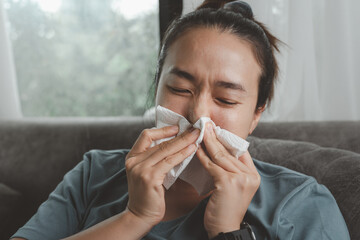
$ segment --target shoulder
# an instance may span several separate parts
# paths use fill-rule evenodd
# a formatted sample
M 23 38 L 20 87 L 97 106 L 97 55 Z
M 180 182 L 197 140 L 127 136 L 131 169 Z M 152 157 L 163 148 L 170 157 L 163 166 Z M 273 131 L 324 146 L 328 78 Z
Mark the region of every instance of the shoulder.
M 270 224 L 272 229 L 272 233 L 276 233 L 276 237 L 283 239 L 323 239 L 324 236 L 332 235 L 331 239 L 337 239 L 335 236 L 340 237 L 339 239 L 348 239 L 348 234 L 346 225 L 341 213 L 334 198 L 328 189 L 323 185 L 318 183 L 315 178 L 283 167 L 255 160 L 253 160 L 261 177 L 261 184 L 258 191 L 254 197 L 251 210 L 256 211 L 264 217 L 268 217 L 273 221 L 263 224 Z M 337 229 L 335 233 L 333 229 Z
M 308 197 L 312 197 L 311 201 L 317 198 L 315 197 L 319 195 L 325 196 L 329 198 L 334 199 L 329 190 L 323 185 L 318 183 L 315 178 L 292 170 L 284 167 L 272 164 L 254 160 L 255 165 L 261 177 L 261 184 L 258 191 L 262 197 L 266 196 L 269 202 L 273 202 L 279 207 L 283 210 L 292 202 L 302 199 L 308 199 Z
M 281 166 L 268 163 L 255 159 L 253 159 L 255 165 L 259 173 L 262 177 L 268 178 L 285 177 L 292 177 L 308 179 L 310 177 L 306 175 Z
M 118 212 L 123 211 L 125 203 L 121 202 L 123 196 L 127 193 L 126 182 L 126 175 L 123 169 L 126 155 L 129 150 L 114 150 L 110 151 L 92 150 L 84 154 L 83 160 L 76 167 L 69 171 L 44 203 L 39 208 L 37 212 L 14 236 L 29 239 L 61 239 L 65 237 L 76 233 L 104 219 L 113 216 L 107 207 L 111 204 L 115 205 L 112 209 L 118 208 Z
M 120 168 L 124 168 L 125 166 L 125 158 L 129 151 L 128 149 L 107 150 L 103 150 L 93 149 L 95 150 L 91 150 L 84 154 L 84 161 L 87 164 L 93 165 L 95 167 L 106 167 L 110 165 L 113 167 Z
M 261 177 L 260 191 L 271 191 L 272 194 L 276 193 L 280 197 L 284 197 L 291 193 L 294 193 L 301 190 L 303 188 L 309 187 L 312 185 L 317 184 L 315 178 L 306 175 L 289 169 L 284 167 L 264 162 L 254 159 L 254 163 Z
M 284 167 L 264 162 L 254 159 L 254 163 L 261 177 L 261 183 L 258 190 L 253 198 L 252 205 L 254 205 L 261 210 L 260 213 L 264 215 L 273 215 L 282 211 L 284 207 L 290 199 L 292 197 L 299 198 L 298 194 L 304 189 L 309 188 L 313 185 L 318 185 L 314 178 L 289 169 Z
M 111 179 L 118 179 L 122 184 L 126 184 L 125 158 L 129 150 L 125 149 L 113 150 L 99 150 L 95 149 L 89 151 L 85 153 L 82 161 L 72 170 L 65 175 L 64 179 L 71 179 L 76 178 L 72 181 L 77 182 L 82 185 L 85 190 L 83 191 L 89 192 L 89 194 L 93 191 L 101 191 L 100 187 L 109 187 L 112 183 Z
M 108 150 L 104 150 L 94 149 L 89 151 L 84 154 L 85 159 L 89 160 L 106 162 L 116 160 L 116 161 L 121 160 L 125 161 L 125 158 L 127 154 L 129 151 L 129 149 L 124 149 Z
M 100 150 L 94 149 L 84 154 L 83 160 L 80 164 L 83 168 L 84 173 L 89 172 L 95 174 L 113 174 L 125 168 L 125 158 L 129 150 L 125 149 L 111 150 Z

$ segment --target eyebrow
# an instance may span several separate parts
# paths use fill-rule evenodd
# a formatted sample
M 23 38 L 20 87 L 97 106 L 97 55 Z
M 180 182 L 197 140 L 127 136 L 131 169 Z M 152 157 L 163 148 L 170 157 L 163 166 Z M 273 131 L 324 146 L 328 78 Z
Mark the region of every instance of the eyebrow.
M 189 73 L 176 67 L 173 67 L 170 72 L 170 73 L 175 75 L 181 78 L 184 78 L 192 82 L 196 81 L 195 80 L 195 77 Z
M 243 85 L 238 83 L 229 82 L 223 81 L 217 81 L 216 84 L 216 86 L 225 88 L 230 89 L 237 90 L 242 92 L 246 92 L 246 91 Z
M 218 87 L 222 87 L 223 88 L 237 90 L 239 91 L 246 92 L 246 90 L 242 84 L 238 83 L 231 82 L 219 80 L 214 84 Z M 195 82 L 195 77 L 189 73 L 185 71 L 180 69 L 177 67 L 173 67 L 170 71 L 170 73 L 175 75 L 181 78 L 183 78 L 192 82 Z

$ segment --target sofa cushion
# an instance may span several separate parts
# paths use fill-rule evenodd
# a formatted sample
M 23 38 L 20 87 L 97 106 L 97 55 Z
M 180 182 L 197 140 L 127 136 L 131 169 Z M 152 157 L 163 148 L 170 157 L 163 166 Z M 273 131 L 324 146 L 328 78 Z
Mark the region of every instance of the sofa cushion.
M 318 121 L 313 122 L 309 121 L 310 122 L 260 122 L 252 135 L 261 138 L 271 138 L 285 140 L 305 141 L 314 143 L 321 146 L 342 149 L 358 153 L 360 154 L 360 146 L 359 142 L 360 136 L 360 121 Z
M 347 224 L 352 239 L 360 239 L 360 232 L 357 230 L 360 225 L 360 202 L 358 198 L 360 191 L 360 154 L 349 151 L 330 148 L 321 147 L 315 144 L 305 142 L 273 139 L 261 139 L 254 137 L 247 137 L 250 144 L 249 151 L 253 158 L 263 161 L 283 166 L 316 178 L 319 183 L 324 185 L 331 191 L 337 202 Z
M 6 239 L 10 238 L 9 233 L 10 232 L 15 232 L 18 226 L 19 222 L 14 224 L 14 221 L 9 221 L 15 213 L 17 213 L 22 214 L 19 210 L 20 205 L 21 201 L 21 194 L 17 191 L 2 183 L 0 183 L 0 227 L 0 239 Z M 18 222 L 20 219 L 17 219 Z

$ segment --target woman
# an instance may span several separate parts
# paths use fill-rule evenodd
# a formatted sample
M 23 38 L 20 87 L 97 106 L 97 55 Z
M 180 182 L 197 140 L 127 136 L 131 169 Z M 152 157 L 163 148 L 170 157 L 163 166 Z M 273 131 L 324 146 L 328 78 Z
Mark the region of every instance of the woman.
M 325 187 L 316 183 L 314 179 L 287 169 L 253 160 L 248 152 L 236 159 L 218 140 L 210 123 L 206 128 L 203 142 L 196 153 L 202 165 L 213 178 L 214 188 L 207 194 L 199 196 L 191 185 L 179 179 L 166 191 L 163 186 L 165 175 L 197 149 L 195 143 L 200 131 L 192 128 L 171 140 L 152 147 L 153 141 L 175 136 L 179 130 L 177 126 L 144 130 L 130 151 L 92 151 L 86 154 L 83 162 L 65 176 L 62 182 L 39 209 L 37 214 L 21 229 L 14 235 L 15 239 L 196 239 L 241 239 L 253 239 L 253 232 L 257 239 L 349 239 L 346 225 L 333 197 Z M 266 105 L 270 103 L 278 69 L 274 55 L 278 40 L 268 32 L 265 27 L 254 19 L 250 7 L 244 2 L 205 1 L 197 10 L 175 21 L 168 29 L 161 49 L 156 77 L 156 103 L 181 115 L 193 124 L 201 117 L 209 117 L 217 125 L 245 139 L 255 128 Z

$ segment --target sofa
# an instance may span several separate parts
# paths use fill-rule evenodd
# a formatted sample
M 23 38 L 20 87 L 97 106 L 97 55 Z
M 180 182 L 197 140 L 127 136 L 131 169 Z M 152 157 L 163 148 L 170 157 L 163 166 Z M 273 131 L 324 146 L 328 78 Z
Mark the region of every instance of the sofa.
M 104 118 L 26 118 L 19 120 L 0 120 L 0 239 L 7 239 L 33 215 L 41 203 L 46 200 L 49 194 L 62 179 L 65 173 L 75 166 L 81 160 L 84 153 L 92 149 L 109 149 L 130 148 L 142 130 L 153 126 L 153 121 L 140 117 L 108 117 Z M 345 219 L 352 239 L 360 239 L 360 121 L 340 122 L 316 122 L 260 123 L 252 135 L 247 138 L 250 143 L 249 151 L 253 158 L 287 167 L 311 176 L 315 177 L 319 183 L 324 184 L 333 194 Z

